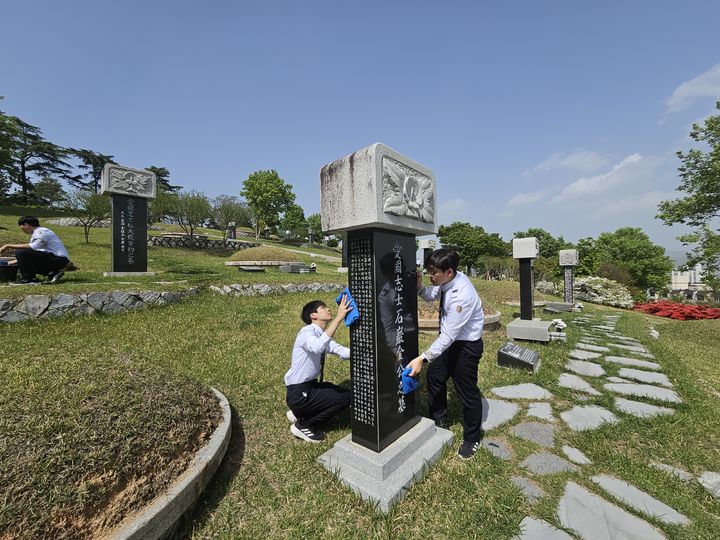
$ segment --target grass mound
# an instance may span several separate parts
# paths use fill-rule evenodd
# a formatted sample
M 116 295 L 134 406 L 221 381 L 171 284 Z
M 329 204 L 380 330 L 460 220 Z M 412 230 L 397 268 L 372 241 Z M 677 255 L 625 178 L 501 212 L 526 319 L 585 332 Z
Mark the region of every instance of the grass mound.
M 150 363 L 134 359 L 129 354 L 105 353 L 104 359 L 97 349 L 86 356 L 42 355 L 11 355 L 0 368 L 0 378 L 5 381 L 0 390 L 0 477 L 5 500 L 0 506 L 0 529 L 4 538 L 96 538 L 116 525 L 128 514 L 140 508 L 156 496 L 186 468 L 192 456 L 217 426 L 222 414 L 214 394 L 207 388 L 183 376 L 175 375 Z
M 285 262 L 304 261 L 307 257 L 301 254 L 278 247 L 263 245 L 264 246 L 253 247 L 242 250 L 235 253 L 230 257 L 230 261 L 281 261 Z

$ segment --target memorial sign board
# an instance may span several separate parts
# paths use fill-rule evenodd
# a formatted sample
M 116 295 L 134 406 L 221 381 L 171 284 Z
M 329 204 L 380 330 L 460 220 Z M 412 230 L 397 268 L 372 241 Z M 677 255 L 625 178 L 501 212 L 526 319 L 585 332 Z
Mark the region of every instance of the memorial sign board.
M 503 367 L 511 367 L 529 370 L 536 374 L 540 366 L 540 358 L 538 352 L 518 345 L 511 342 L 506 342 L 498 351 L 497 365 Z

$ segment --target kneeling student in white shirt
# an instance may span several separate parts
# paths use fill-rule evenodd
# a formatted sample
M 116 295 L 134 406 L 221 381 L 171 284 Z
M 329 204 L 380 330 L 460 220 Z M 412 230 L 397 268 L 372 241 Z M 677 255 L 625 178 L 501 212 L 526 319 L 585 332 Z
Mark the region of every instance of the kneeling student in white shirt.
M 327 438 L 322 428 L 325 422 L 338 413 L 350 406 L 352 402 L 352 394 L 350 390 L 328 382 L 318 382 L 321 371 L 322 358 L 327 351 L 345 359 L 350 359 L 350 349 L 335 342 L 332 338 L 339 324 L 351 309 L 347 296 L 343 296 L 335 318 L 324 302 L 317 300 L 310 302 L 303 307 L 301 318 L 307 324 L 298 332 L 292 351 L 291 367 L 284 377 L 286 388 L 286 400 L 289 410 L 286 415 L 292 423 L 290 431 L 296 437 L 309 442 L 317 443 Z

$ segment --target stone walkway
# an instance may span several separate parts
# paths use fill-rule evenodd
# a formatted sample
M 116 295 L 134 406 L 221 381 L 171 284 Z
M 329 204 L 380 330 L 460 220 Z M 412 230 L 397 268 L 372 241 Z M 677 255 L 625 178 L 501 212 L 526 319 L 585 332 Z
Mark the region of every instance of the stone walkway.
M 691 523 L 688 517 L 609 471 L 598 473 L 598 463 L 593 468 L 592 475 L 582 470 L 592 462 L 579 450 L 564 443 L 557 428 L 563 424 L 573 431 L 594 430 L 606 423 L 618 423 L 627 415 L 648 419 L 660 415 L 674 415 L 674 407 L 683 400 L 653 356 L 640 341 L 617 332 L 616 323 L 621 315 L 577 316 L 572 322 L 572 328 L 581 330 L 576 350 L 569 352 L 564 372 L 559 376 L 558 386 L 573 390 L 573 399 L 581 402 L 608 394 L 613 397 L 611 410 L 590 403 L 570 405 L 557 399 L 550 391 L 534 383 L 492 388 L 488 392 L 503 399 L 484 399 L 483 427 L 486 433 L 510 421 L 524 409 L 527 419 L 509 429 L 512 437 L 533 443 L 539 448 L 519 464 L 527 473 L 514 475 L 511 480 L 531 504 L 547 495 L 531 478 L 564 472 L 578 475 L 586 486 L 568 480 L 557 510 L 557 522 L 564 529 L 529 515 L 520 524 L 521 533 L 515 539 L 621 538 L 641 540 L 666 537 L 661 531 L 640 516 L 671 525 L 685 526 Z M 716 497 L 720 499 L 720 474 L 707 470 L 697 477 L 672 465 L 652 462 L 647 465 L 683 481 L 696 481 Z M 511 460 L 514 455 L 511 443 L 488 435 L 481 445 L 498 459 Z

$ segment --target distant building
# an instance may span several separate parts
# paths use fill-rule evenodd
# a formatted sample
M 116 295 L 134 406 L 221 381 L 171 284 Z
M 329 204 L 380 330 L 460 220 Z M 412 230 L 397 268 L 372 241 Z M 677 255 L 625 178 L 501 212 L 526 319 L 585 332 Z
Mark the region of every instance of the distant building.
M 670 287 L 671 291 L 700 290 L 705 289 L 708 287 L 700 282 L 705 274 L 702 263 L 698 263 L 695 267 L 690 270 L 685 271 L 673 270 L 671 272 L 671 280 Z

